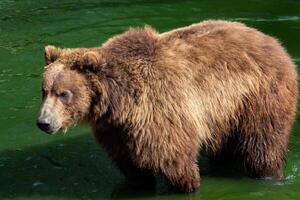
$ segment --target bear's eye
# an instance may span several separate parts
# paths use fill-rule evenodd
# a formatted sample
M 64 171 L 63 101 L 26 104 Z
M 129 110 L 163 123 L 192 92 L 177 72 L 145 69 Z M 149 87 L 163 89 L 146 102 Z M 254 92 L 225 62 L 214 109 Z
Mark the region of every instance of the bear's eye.
M 63 91 L 58 95 L 61 100 L 65 102 L 71 101 L 70 100 L 72 96 L 72 93 L 70 91 L 66 90 L 67 91 Z
M 65 98 L 68 97 L 68 93 L 65 91 L 61 93 L 60 96 L 61 97 Z

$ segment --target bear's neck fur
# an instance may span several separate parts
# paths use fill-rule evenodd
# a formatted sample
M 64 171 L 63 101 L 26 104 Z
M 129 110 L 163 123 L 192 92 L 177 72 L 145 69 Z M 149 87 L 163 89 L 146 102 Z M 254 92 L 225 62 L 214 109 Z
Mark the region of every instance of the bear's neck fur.
M 122 35 L 114 37 L 106 42 L 101 47 L 89 49 L 83 48 L 75 49 L 66 53 L 60 60 L 65 63 L 66 66 L 70 66 L 71 70 L 75 70 L 84 75 L 90 85 L 92 97 L 90 112 L 88 119 L 92 124 L 98 124 L 101 120 L 118 126 L 125 124 L 130 127 L 132 119 L 136 113 L 133 113 L 134 107 L 141 106 L 146 97 L 147 89 L 145 86 L 149 80 L 154 78 L 154 73 L 151 68 L 155 61 L 157 52 L 156 44 L 158 39 L 158 34 L 152 28 L 147 27 L 143 29 L 131 29 Z

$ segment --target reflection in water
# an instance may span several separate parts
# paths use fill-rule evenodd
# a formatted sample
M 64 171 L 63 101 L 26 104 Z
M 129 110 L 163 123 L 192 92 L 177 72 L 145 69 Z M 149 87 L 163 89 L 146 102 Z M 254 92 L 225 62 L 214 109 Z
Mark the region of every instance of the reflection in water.
M 47 145 L 42 145 L 16 151 L 5 151 L 1 153 L 0 165 L 0 169 L 3 174 L 1 181 L 0 193 L 5 197 L 9 197 L 15 195 L 24 196 L 28 191 L 32 191 L 33 194 L 54 195 L 70 196 L 83 195 L 86 193 L 96 193 L 92 196 L 99 196 L 103 195 L 107 197 L 110 193 L 117 178 L 121 181 L 122 177 L 116 169 L 115 170 L 110 162 L 93 143 L 92 138 L 80 136 L 74 139 L 68 140 L 63 143 L 58 142 L 50 143 Z M 7 193 L 8 190 L 16 194 Z M 101 189 L 101 192 L 94 192 Z

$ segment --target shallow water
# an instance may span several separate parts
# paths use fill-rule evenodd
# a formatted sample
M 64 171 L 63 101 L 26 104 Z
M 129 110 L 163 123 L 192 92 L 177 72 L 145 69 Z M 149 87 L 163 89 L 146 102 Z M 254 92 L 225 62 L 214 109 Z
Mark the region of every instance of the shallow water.
M 236 200 L 266 199 L 300 199 L 300 121 L 299 114 L 291 138 L 290 150 L 285 171 L 286 180 L 282 182 L 270 182 L 255 180 L 239 175 L 230 169 L 225 172 L 214 172 L 202 174 L 202 183 L 201 190 L 194 194 L 188 195 L 171 193 L 160 180 L 154 189 L 148 188 L 139 192 L 127 186 L 124 178 L 112 164 L 103 152 L 94 144 L 89 128 L 80 127 L 72 128 L 67 135 L 59 135 L 51 136 L 44 134 L 36 128 L 35 123 L 41 100 L 40 95 L 41 74 L 43 70 L 43 49 L 45 45 L 51 44 L 63 47 L 90 47 L 99 45 L 112 36 L 125 30 L 130 26 L 143 26 L 149 24 L 161 32 L 193 23 L 206 19 L 224 19 L 240 21 L 278 38 L 286 48 L 299 67 L 300 61 L 300 2 L 295 0 L 243 1 L 234 0 L 222 1 L 214 1 L 204 0 L 200 1 L 160 0 L 105 0 L 57 1 L 43 0 L 39 1 L 29 0 L 20 1 L 12 0 L 0 0 L 0 163 L 0 199 L 108 199 L 112 198 L 159 199 L 171 199 Z

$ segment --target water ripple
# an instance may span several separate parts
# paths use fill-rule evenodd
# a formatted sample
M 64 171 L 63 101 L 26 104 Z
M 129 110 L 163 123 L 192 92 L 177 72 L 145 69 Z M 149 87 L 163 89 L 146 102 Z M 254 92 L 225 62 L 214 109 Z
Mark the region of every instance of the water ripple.
M 38 78 L 42 75 L 35 73 L 26 73 L 26 74 L 18 72 L 13 72 L 13 71 L 9 69 L 4 69 L 6 70 L 1 70 L 0 73 L 0 84 L 7 81 L 7 80 L 1 78 L 4 77 L 9 77 L 26 78 Z
M 300 20 L 299 16 L 277 16 L 279 17 L 271 18 L 228 18 L 228 20 L 239 21 L 247 21 L 264 22 L 268 22 L 285 21 L 296 21 Z
M 295 62 L 299 62 L 300 60 L 300 58 L 295 58 L 293 59 Z

